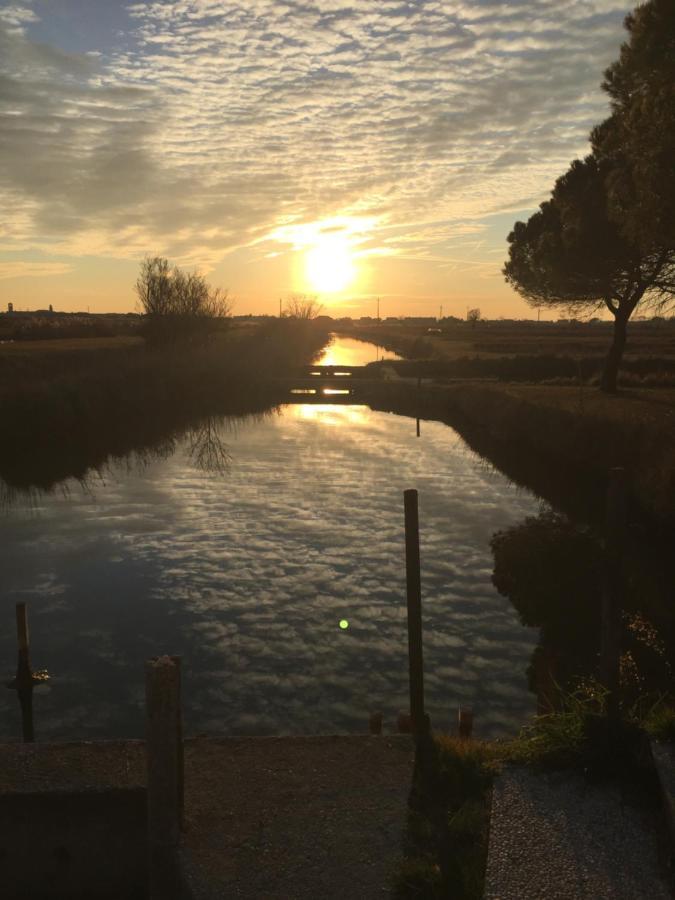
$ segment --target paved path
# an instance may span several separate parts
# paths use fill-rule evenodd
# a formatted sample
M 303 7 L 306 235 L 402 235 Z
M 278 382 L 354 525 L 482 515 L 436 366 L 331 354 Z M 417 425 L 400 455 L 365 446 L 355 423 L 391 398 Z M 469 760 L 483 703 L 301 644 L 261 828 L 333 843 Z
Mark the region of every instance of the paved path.
M 658 857 L 656 836 L 651 815 L 625 802 L 617 786 L 589 784 L 583 777 L 567 774 L 536 774 L 514 767 L 497 779 L 494 788 L 485 894 L 486 900 L 667 900 L 672 896 Z

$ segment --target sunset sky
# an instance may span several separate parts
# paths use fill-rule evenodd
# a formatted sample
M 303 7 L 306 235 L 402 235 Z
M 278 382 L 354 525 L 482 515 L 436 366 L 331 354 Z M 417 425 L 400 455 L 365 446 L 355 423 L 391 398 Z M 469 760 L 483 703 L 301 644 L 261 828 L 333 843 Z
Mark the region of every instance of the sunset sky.
M 500 271 L 512 222 L 529 216 L 573 158 L 587 152 L 589 129 L 607 114 L 608 103 L 600 87 L 603 69 L 619 54 L 623 18 L 633 5 L 617 0 L 279 0 L 173 0 L 132 4 L 109 0 L 0 0 L 0 305 L 32 309 L 49 305 L 65 310 L 128 311 L 135 309 L 134 282 L 141 259 L 149 253 L 204 272 L 211 283 L 230 289 L 237 313 L 278 313 L 279 298 L 298 292 L 316 293 L 332 315 L 375 315 L 375 297 L 381 297 L 381 316 L 451 314 L 465 316 L 466 306 L 479 306 L 486 317 L 534 315 L 504 283 Z

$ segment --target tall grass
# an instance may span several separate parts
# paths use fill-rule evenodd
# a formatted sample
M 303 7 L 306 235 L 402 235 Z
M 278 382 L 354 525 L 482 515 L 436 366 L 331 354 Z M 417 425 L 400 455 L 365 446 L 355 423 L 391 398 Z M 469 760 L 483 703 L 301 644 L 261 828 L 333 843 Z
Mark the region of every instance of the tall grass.
M 426 750 L 424 766 L 417 766 L 411 798 L 404 860 L 398 872 L 394 887 L 394 896 L 402 900 L 410 898 L 452 898 L 456 900 L 478 900 L 482 897 L 487 851 L 491 783 L 495 768 L 492 759 L 490 745 L 475 741 L 465 741 L 447 736 L 436 736 Z
M 166 351 L 146 351 L 143 345 L 55 354 L 47 352 L 0 358 L 4 367 L 0 403 L 4 439 L 0 443 L 0 476 L 11 486 L 48 488 L 65 476 L 83 477 L 88 469 L 102 464 L 108 456 L 121 456 L 141 446 L 159 442 L 203 416 L 220 413 L 238 414 L 262 410 L 279 400 L 273 377 L 302 363 L 312 361 L 327 339 L 326 333 L 312 323 L 276 321 L 245 336 L 232 335 L 212 342 L 208 347 Z

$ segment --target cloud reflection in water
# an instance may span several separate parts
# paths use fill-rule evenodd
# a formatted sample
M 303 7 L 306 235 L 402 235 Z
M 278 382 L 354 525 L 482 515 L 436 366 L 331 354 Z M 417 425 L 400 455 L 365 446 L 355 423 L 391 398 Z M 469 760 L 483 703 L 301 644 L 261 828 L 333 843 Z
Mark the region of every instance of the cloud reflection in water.
M 524 673 L 536 636 L 519 625 L 515 611 L 491 586 L 490 534 L 538 511 L 538 501 L 515 488 L 468 450 L 453 430 L 438 423 L 422 423 L 422 439 L 416 439 L 414 420 L 357 407 L 296 405 L 221 435 L 232 454 L 220 475 L 203 469 L 194 455 L 194 434 L 179 442 L 175 454 L 134 471 L 122 466 L 85 496 L 76 486 L 68 494 L 46 497 L 29 514 L 16 508 L 0 520 L 4 574 L 3 617 L 8 622 L 16 600 L 29 600 L 35 663 L 54 672 L 51 691 L 36 703 L 36 726 L 40 738 L 143 734 L 143 659 L 160 652 L 184 654 L 187 730 L 240 733 L 366 731 L 369 712 L 382 709 L 389 724 L 407 703 L 407 678 L 402 490 L 416 486 L 420 493 L 426 679 L 429 711 L 439 728 L 452 722 L 459 702 L 475 704 L 478 733 L 488 735 L 511 730 L 534 709 Z M 7 696 L 0 701 L 4 737 L 18 733 Z M 14 664 L 13 636 L 4 628 L 0 648 L 8 672 Z

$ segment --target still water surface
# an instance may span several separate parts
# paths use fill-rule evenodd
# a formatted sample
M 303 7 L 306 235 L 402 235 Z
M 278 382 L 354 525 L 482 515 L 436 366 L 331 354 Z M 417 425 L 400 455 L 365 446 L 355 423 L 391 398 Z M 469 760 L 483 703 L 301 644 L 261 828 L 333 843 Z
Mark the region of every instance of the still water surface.
M 33 665 L 51 670 L 51 687 L 36 692 L 34 703 L 37 738 L 69 739 L 143 735 L 143 659 L 165 652 L 184 655 L 186 730 L 238 734 L 364 731 L 371 711 L 382 710 L 390 728 L 399 709 L 407 708 L 407 659 L 402 491 L 415 486 L 420 494 L 427 705 L 436 727 L 452 724 L 458 703 L 473 704 L 480 736 L 510 733 L 535 709 L 524 675 L 537 635 L 519 624 L 514 608 L 491 585 L 490 535 L 538 512 L 539 500 L 518 489 L 468 449 L 455 431 L 439 423 L 423 422 L 417 439 L 413 420 L 363 406 L 288 405 L 266 417 L 212 425 L 211 437 L 226 443 L 230 462 L 218 472 L 207 470 L 194 447 L 194 435 L 183 438 L 168 458 L 114 467 L 84 489 L 77 483 L 0 514 L 2 586 L 0 659 L 7 676 L 15 666 L 14 603 L 29 602 Z M 355 341 L 334 342 L 330 361 L 357 365 L 375 359 L 375 348 Z M 0 738 L 18 738 L 22 730 L 14 693 L 0 693 Z

